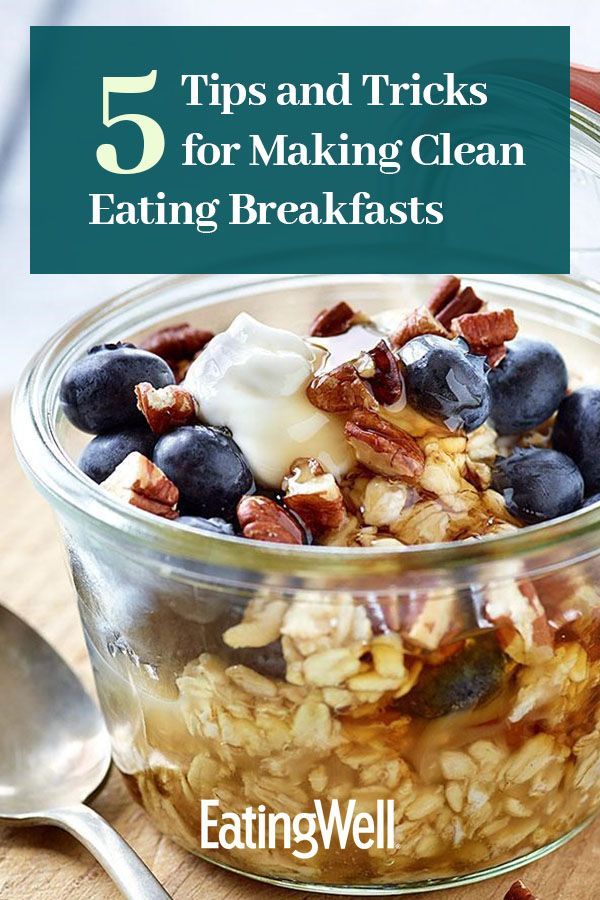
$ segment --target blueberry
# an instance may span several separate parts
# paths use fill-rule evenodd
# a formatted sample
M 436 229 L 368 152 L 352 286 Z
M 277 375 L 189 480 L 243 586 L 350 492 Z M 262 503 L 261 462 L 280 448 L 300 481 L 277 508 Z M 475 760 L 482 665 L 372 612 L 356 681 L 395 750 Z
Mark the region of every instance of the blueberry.
M 485 369 L 485 359 L 468 353 L 463 342 L 452 341 L 436 335 L 424 335 L 412 339 L 397 352 L 404 366 L 404 375 L 409 403 L 426 416 L 444 420 L 447 427 L 453 430 L 462 429 L 467 432 L 473 431 L 487 419 L 490 411 L 490 398 Z
M 584 492 L 583 478 L 574 462 L 564 454 L 551 449 L 516 449 L 510 457 L 497 461 L 493 472 L 492 487 L 503 495 L 508 511 L 517 518 L 528 524 L 533 524 L 565 515 L 579 508 L 583 502 Z
M 506 356 L 499 365 L 490 371 L 488 377 L 492 401 L 491 418 L 497 432 L 502 435 L 515 434 L 530 430 L 544 423 L 557 409 L 567 389 L 568 377 L 565 361 L 552 344 L 538 340 L 519 338 L 508 344 Z
M 177 523 L 185 525 L 203 531 L 220 534 L 234 535 L 235 531 L 233 525 L 220 518 L 205 518 L 198 516 L 182 516 L 177 519 Z
M 587 493 L 600 492 L 600 389 L 587 387 L 575 391 L 562 399 L 553 431 L 553 447 L 572 458 L 579 468 L 583 476 Z
M 177 486 L 180 492 L 180 509 L 183 514 L 207 518 L 218 517 L 230 521 L 234 520 L 237 504 L 243 495 L 255 490 L 253 476 L 240 450 L 231 438 L 218 429 L 202 425 L 180 427 L 158 439 L 154 452 L 153 460 Z
M 283 653 L 280 638 L 260 648 L 238 648 L 228 655 L 230 664 L 240 664 L 252 669 L 265 677 L 277 679 L 285 679 L 287 666 Z
M 60 399 L 65 414 L 71 423 L 83 431 L 100 434 L 130 426 L 141 426 L 145 421 L 137 406 L 134 389 L 136 384 L 147 380 L 157 388 L 175 383 L 174 375 L 166 362 L 154 354 L 129 344 L 101 344 L 88 350 L 88 354 L 73 364 L 64 377 L 60 390 Z
M 429 719 L 440 717 L 455 711 L 470 709 L 490 699 L 499 692 L 503 684 L 506 670 L 505 658 L 494 637 L 486 636 L 467 641 L 463 649 L 439 666 L 425 666 L 414 688 L 394 706 L 414 716 Z
M 151 459 L 157 437 L 146 427 L 139 427 L 98 435 L 85 447 L 78 461 L 79 468 L 97 483 L 104 481 L 125 458 L 132 452 L 136 451 Z
M 600 493 L 592 495 L 585 499 L 582 505 L 582 508 L 586 508 L 600 503 Z

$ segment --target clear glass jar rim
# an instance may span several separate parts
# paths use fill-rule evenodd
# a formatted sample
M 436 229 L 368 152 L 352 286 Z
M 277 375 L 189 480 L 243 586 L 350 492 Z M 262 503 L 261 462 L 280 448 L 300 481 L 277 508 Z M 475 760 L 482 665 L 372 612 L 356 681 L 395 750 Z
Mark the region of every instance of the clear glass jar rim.
M 390 578 L 462 571 L 467 581 L 478 580 L 480 567 L 493 567 L 499 574 L 509 560 L 533 574 L 597 553 L 600 508 L 589 507 L 564 518 L 509 534 L 482 539 L 400 548 L 334 548 L 319 546 L 294 547 L 205 534 L 142 512 L 118 502 L 82 474 L 64 452 L 53 429 L 53 407 L 57 401 L 59 364 L 84 352 L 78 344 L 90 329 L 123 318 L 131 332 L 148 324 L 150 312 L 168 317 L 169 306 L 159 306 L 165 290 L 197 281 L 199 303 L 241 286 L 257 288 L 348 278 L 380 280 L 403 276 L 265 276 L 181 276 L 153 279 L 96 307 L 60 330 L 32 360 L 19 381 L 13 400 L 13 427 L 17 453 L 30 478 L 64 516 L 83 518 L 85 524 L 110 541 L 130 544 L 149 554 L 202 564 L 242 581 L 242 573 L 269 573 L 282 583 L 326 577 L 347 582 Z M 550 296 L 564 308 L 600 319 L 597 306 L 600 286 L 590 281 L 579 281 L 563 276 L 475 276 L 472 281 Z
M 600 114 L 594 110 L 575 100 L 570 100 L 570 119 L 571 123 L 577 130 L 584 131 L 594 137 L 600 144 Z
M 570 100 L 571 147 L 571 156 L 572 162 L 590 171 L 600 178 L 600 114 L 576 101 Z

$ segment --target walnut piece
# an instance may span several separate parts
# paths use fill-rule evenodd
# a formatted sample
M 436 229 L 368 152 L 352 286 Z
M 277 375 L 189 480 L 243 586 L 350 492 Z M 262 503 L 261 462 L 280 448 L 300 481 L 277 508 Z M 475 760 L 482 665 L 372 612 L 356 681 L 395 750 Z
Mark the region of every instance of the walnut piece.
M 196 410 L 193 397 L 188 391 L 178 385 L 169 385 L 159 389 L 155 388 L 148 382 L 142 382 L 135 387 L 138 408 L 144 415 L 152 431 L 156 434 L 161 435 L 179 426 L 189 424 L 196 421 Z
M 398 428 L 376 414 L 365 410 L 355 410 L 345 427 L 346 438 L 354 449 L 359 461 L 375 473 L 395 477 L 404 476 L 410 478 L 418 478 L 423 472 L 425 460 L 424 455 L 418 444 L 410 434 Z
M 252 540 L 299 545 L 304 544 L 304 535 L 302 529 L 296 520 L 284 509 L 271 499 L 263 496 L 255 495 L 243 497 L 240 501 L 237 508 L 237 516 L 245 537 Z
M 345 363 L 331 371 L 322 375 L 318 375 L 312 380 L 307 389 L 307 397 L 314 406 L 325 411 L 334 413 L 349 412 L 355 409 L 377 409 L 377 403 L 364 380 L 360 376 L 352 363 Z
M 407 342 L 420 335 L 432 334 L 447 338 L 451 336 L 448 331 L 438 320 L 427 306 L 420 306 L 408 313 L 392 336 L 391 341 L 393 347 L 398 348 L 404 346 Z
M 344 500 L 340 489 L 332 474 L 326 472 L 317 460 L 303 458 L 295 461 L 291 468 L 291 474 L 284 479 L 283 485 L 285 505 L 300 517 L 314 535 L 341 527 L 347 516 Z
M 355 323 L 356 315 L 353 309 L 345 301 L 341 301 L 331 307 L 323 310 L 317 315 L 312 324 L 309 332 L 310 336 L 317 337 L 327 337 L 339 335 L 345 333 Z
M 410 488 L 404 483 L 400 481 L 392 481 L 381 476 L 373 476 L 365 485 L 361 506 L 363 519 L 366 524 L 380 528 L 388 528 L 395 523 L 406 506 L 409 498 Z
M 117 466 L 113 472 L 100 486 L 123 502 L 167 519 L 174 519 L 178 517 L 177 505 L 179 498 L 179 490 L 160 468 L 139 452 L 132 452 Z

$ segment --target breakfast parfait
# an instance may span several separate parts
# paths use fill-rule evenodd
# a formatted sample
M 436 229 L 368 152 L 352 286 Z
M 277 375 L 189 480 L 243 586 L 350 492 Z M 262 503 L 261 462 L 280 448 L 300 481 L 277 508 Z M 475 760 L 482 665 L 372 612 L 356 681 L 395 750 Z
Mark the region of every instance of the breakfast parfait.
M 118 715 L 120 687 L 100 693 L 116 741 L 116 759 L 136 797 L 160 827 L 188 849 L 243 871 L 291 882 L 342 885 L 389 885 L 459 875 L 525 856 L 573 831 L 600 803 L 600 622 L 596 579 L 581 567 L 519 577 L 518 560 L 507 578 L 435 590 L 276 590 L 270 585 L 232 592 L 212 607 L 198 591 L 186 598 L 194 639 L 168 651 L 181 661 L 170 688 L 156 691 L 161 665 L 146 665 L 141 647 L 121 648 L 116 634 L 109 655 L 136 663 L 135 703 Z M 342 300 L 318 314 L 307 336 L 276 328 L 241 312 L 219 335 L 181 323 L 149 333 L 138 346 L 127 342 L 98 345 L 71 366 L 59 391 L 64 414 L 76 428 L 95 435 L 79 457 L 80 470 L 118 501 L 169 521 L 168 527 L 229 542 L 257 542 L 326 548 L 363 548 L 367 577 L 372 547 L 400 556 L 430 544 L 495 540 L 569 514 L 600 501 L 600 387 L 584 385 L 568 372 L 559 347 L 521 333 L 512 309 L 488 307 L 471 286 L 447 276 L 423 305 L 369 317 Z M 333 847 L 303 861 L 284 848 L 209 850 L 200 845 L 202 799 L 218 799 L 221 813 L 257 808 L 294 815 L 335 800 L 372 814 L 380 800 L 394 800 L 393 848 Z M 71 547 L 75 582 L 93 606 L 94 573 Z M 168 627 L 159 620 L 148 623 L 168 639 Z M 105 666 L 101 651 L 90 649 L 96 666 Z M 145 590 L 141 563 L 138 590 Z

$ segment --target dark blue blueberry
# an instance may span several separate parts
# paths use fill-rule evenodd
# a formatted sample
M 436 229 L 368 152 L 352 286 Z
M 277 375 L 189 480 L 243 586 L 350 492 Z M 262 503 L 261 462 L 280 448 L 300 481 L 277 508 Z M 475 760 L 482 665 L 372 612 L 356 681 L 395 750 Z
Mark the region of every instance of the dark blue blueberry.
M 129 454 L 136 451 L 151 459 L 157 438 L 148 427 L 139 427 L 98 435 L 85 447 L 78 461 L 79 468 L 97 483 L 104 481 Z
M 528 431 L 542 424 L 556 411 L 567 389 L 568 377 L 566 366 L 562 357 L 553 345 L 544 341 L 522 338 L 509 342 L 507 356 L 488 375 L 492 403 L 491 420 L 500 435 L 516 434 Z
M 100 434 L 130 426 L 141 426 L 145 421 L 137 406 L 134 389 L 136 384 L 146 381 L 158 388 L 175 383 L 174 375 L 167 363 L 155 354 L 136 348 L 133 344 L 102 344 L 90 349 L 88 354 L 73 364 L 64 377 L 60 390 L 60 399 L 65 414 L 71 423 L 83 431 Z
M 587 387 L 575 391 L 562 399 L 553 431 L 553 446 L 558 450 L 570 456 L 578 466 L 583 476 L 587 493 L 594 493 L 600 491 L 600 388 Z
M 490 396 L 486 378 L 485 358 L 468 353 L 463 342 L 452 341 L 436 335 L 424 335 L 412 339 L 397 352 L 404 366 L 403 371 L 409 403 L 420 412 L 429 417 L 443 420 L 450 430 L 473 431 L 487 420 L 490 409 Z
M 236 507 L 242 496 L 255 490 L 253 476 L 240 450 L 231 438 L 218 429 L 202 425 L 181 427 L 159 438 L 154 451 L 154 461 L 177 486 L 180 492 L 180 509 L 183 514 L 208 518 L 216 517 L 231 521 L 235 519 Z
M 281 645 L 281 640 L 277 640 L 260 648 L 241 648 L 229 652 L 229 664 L 240 664 L 252 669 L 268 678 L 285 679 L 287 668 Z
M 584 496 L 584 485 L 582 476 L 574 462 L 567 456 L 554 450 L 529 448 L 515 450 L 510 457 L 497 461 L 493 474 L 492 487 L 503 495 L 507 508 L 511 514 L 525 523 L 533 524 L 566 515 L 581 507 Z
M 177 520 L 177 524 L 182 524 L 205 532 L 229 535 L 234 535 L 235 531 L 233 525 L 223 519 L 214 517 L 212 518 L 205 518 L 198 516 L 180 516 Z
M 582 508 L 586 508 L 600 503 L 600 493 L 597 493 L 590 496 L 585 499 L 582 505 Z
M 455 654 L 445 663 L 435 666 L 425 666 L 414 688 L 394 706 L 414 716 L 429 719 L 440 717 L 455 711 L 470 709 L 489 700 L 500 691 L 504 682 L 506 670 L 505 658 L 494 636 L 485 636 L 466 642 L 464 648 Z

